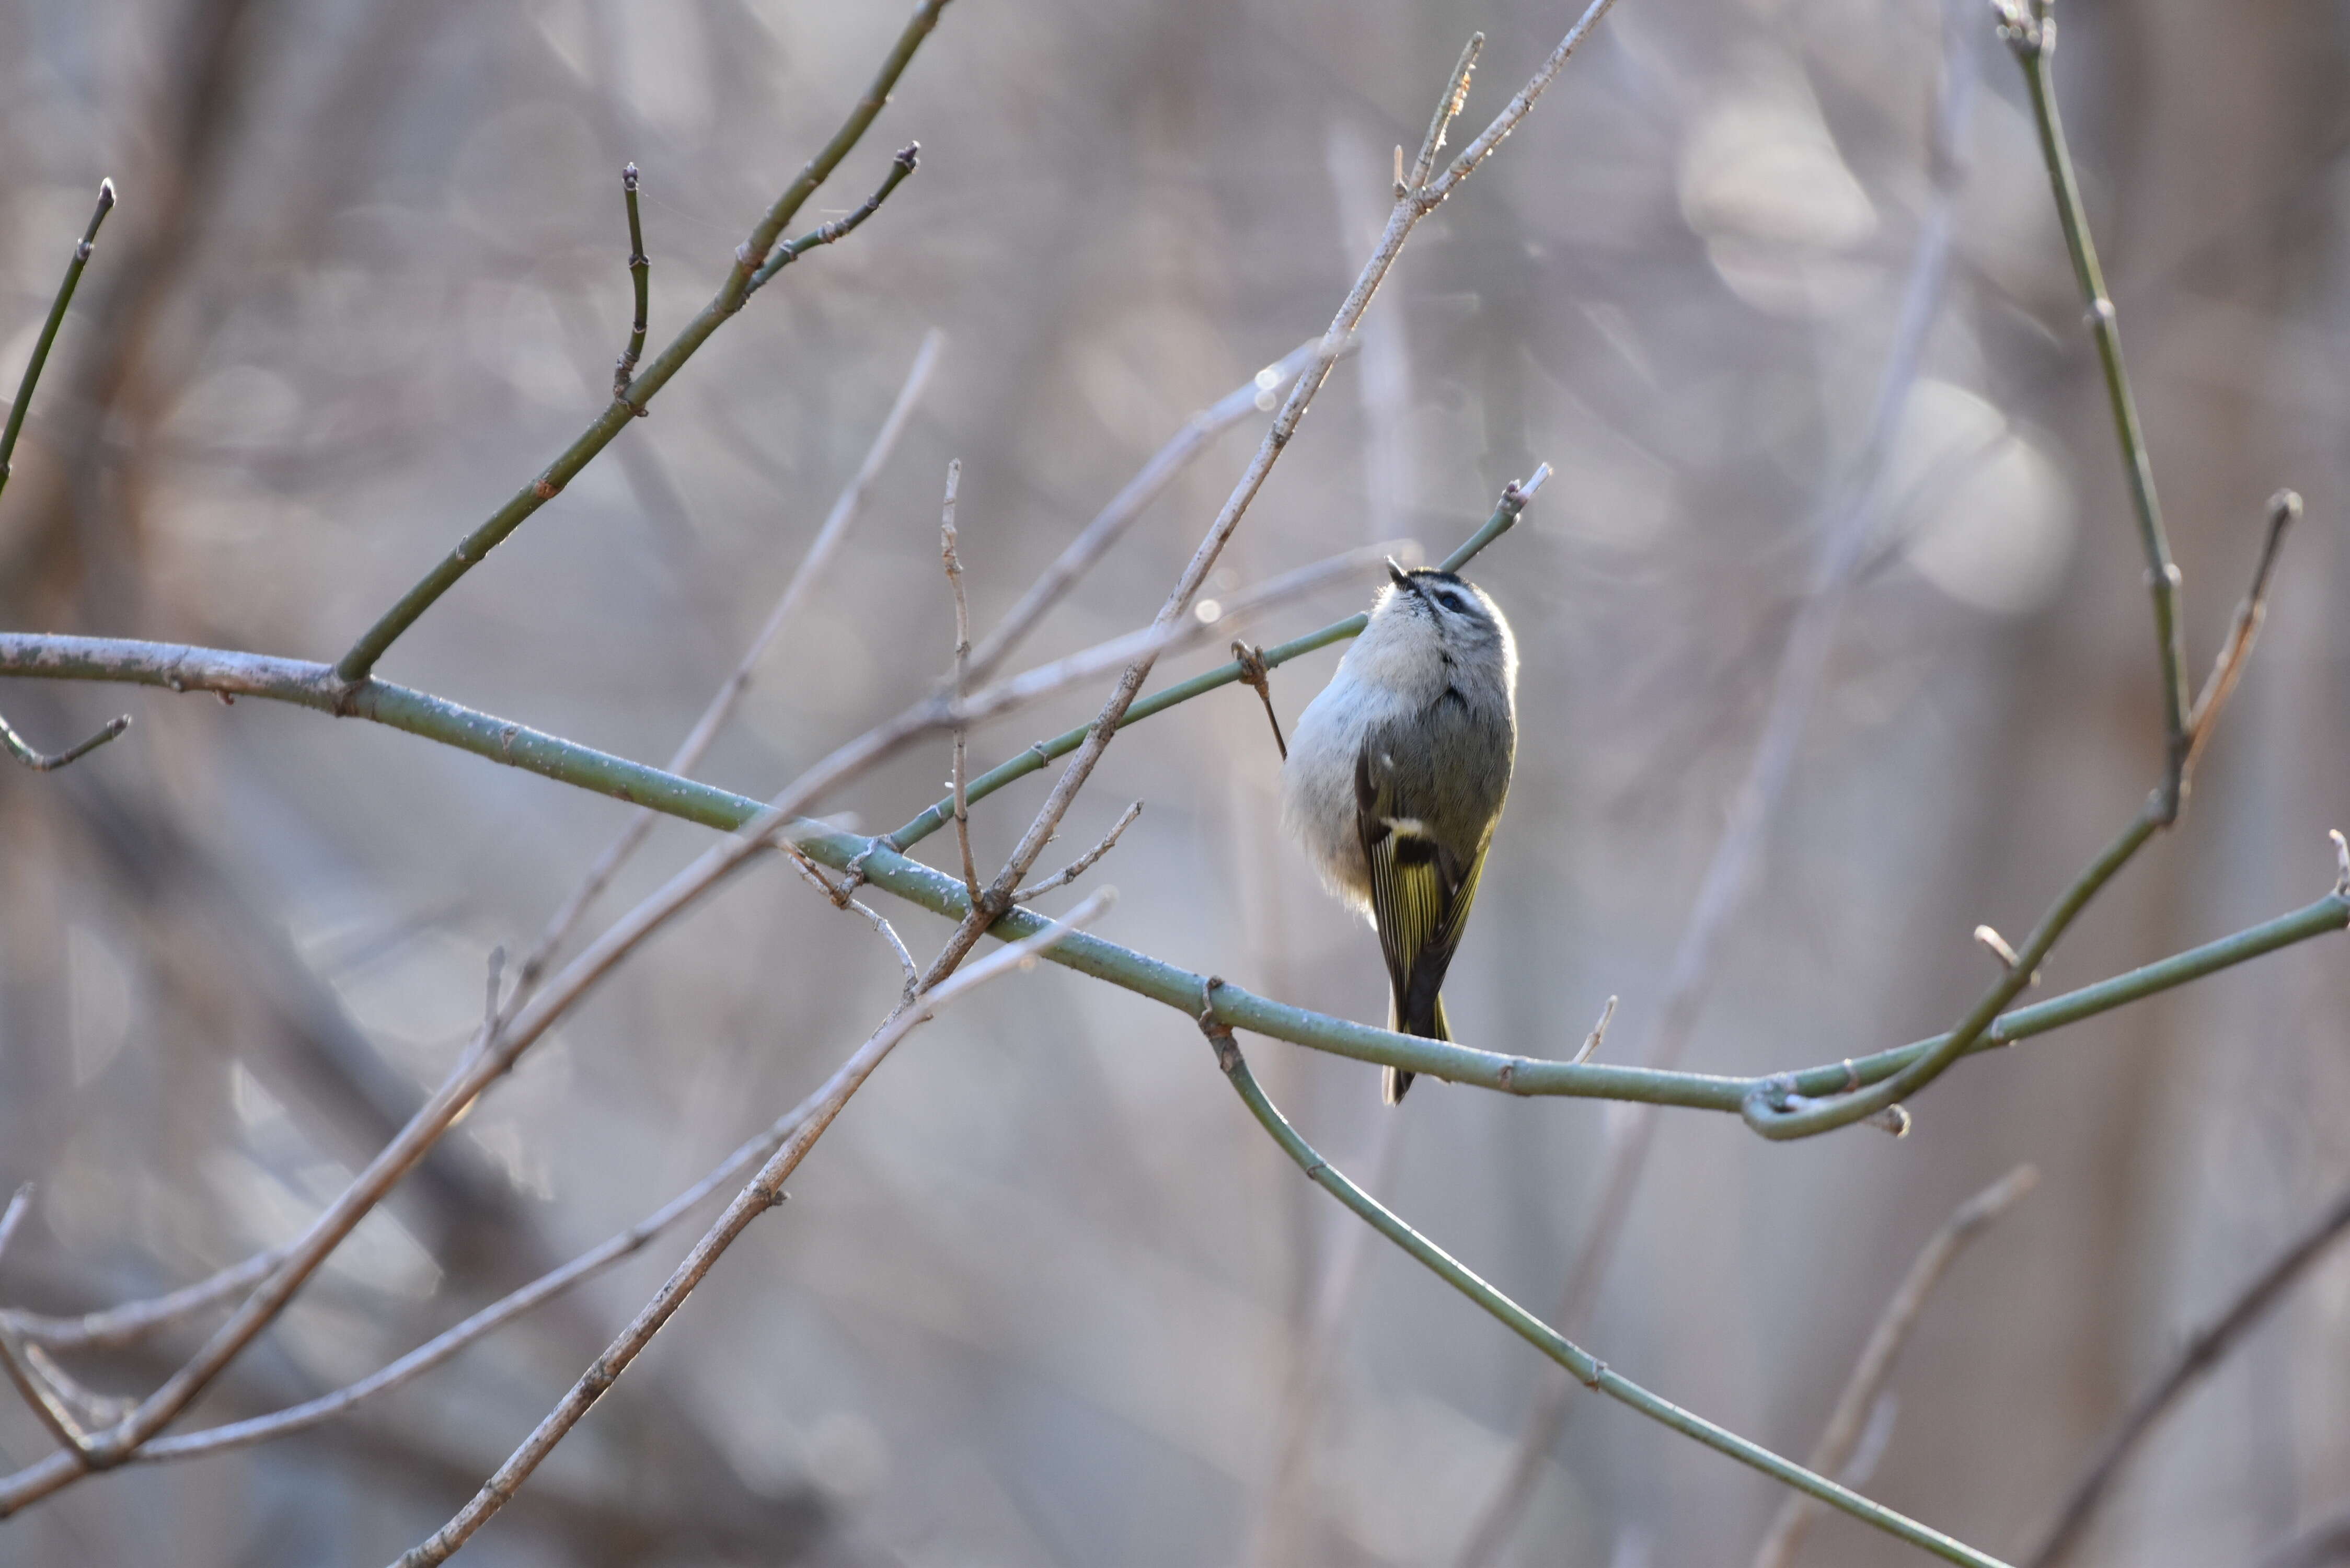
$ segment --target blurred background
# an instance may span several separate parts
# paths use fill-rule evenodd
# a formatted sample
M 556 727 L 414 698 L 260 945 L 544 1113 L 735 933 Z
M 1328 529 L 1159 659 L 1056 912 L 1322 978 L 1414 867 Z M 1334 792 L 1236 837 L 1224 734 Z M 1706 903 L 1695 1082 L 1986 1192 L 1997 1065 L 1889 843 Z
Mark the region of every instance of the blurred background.
M 1440 555 L 1491 509 L 1501 485 L 1556 467 L 1523 524 L 1479 562 L 1524 656 L 1518 780 L 1449 988 L 1467 1041 L 1564 1056 L 1619 993 L 1606 1057 L 1632 1061 L 1654 1037 L 1669 971 L 1896 344 L 1899 298 L 1935 201 L 1929 131 L 1948 78 L 1978 83 L 1960 141 L 1950 276 L 1872 496 L 1865 547 L 1747 899 L 1722 931 L 1684 1064 L 1748 1074 L 1856 1054 L 1943 1028 L 1992 976 L 1977 923 L 2019 936 L 2153 783 L 2161 737 L 2145 593 L 2119 465 L 2017 73 L 1981 10 L 1928 0 L 1622 0 L 1554 91 L 1418 235 L 1250 517 L 1210 592 L 1407 535 Z M 656 348 L 712 292 L 759 210 L 838 122 L 903 20 L 904 5 L 811 0 L 8 0 L 0 5 L 0 371 L 13 387 L 101 174 L 121 203 L 60 338 L 0 510 L 0 616 L 16 628 L 179 639 L 327 659 L 604 406 L 629 311 L 619 177 L 641 169 Z M 1391 146 L 1416 140 L 1463 37 L 1488 36 L 1465 129 L 1495 112 L 1574 18 L 1536 0 L 964 0 L 806 220 L 837 216 L 909 139 L 922 171 L 861 232 L 781 276 L 710 343 L 653 410 L 398 645 L 382 673 L 622 754 L 667 756 L 763 616 L 853 471 L 925 335 L 947 345 L 849 546 L 764 664 L 702 776 L 756 795 L 916 695 L 945 668 L 951 633 L 934 532 L 941 477 L 962 459 L 962 556 L 982 628 L 1190 414 L 1322 328 L 1384 221 Z M 1048 967 L 1003 983 L 917 1034 L 847 1110 L 790 1189 L 466 1558 L 487 1564 L 1452 1563 L 1506 1471 L 1547 1364 L 1303 1182 L 1234 1100 L 1194 1029 L 1176 1013 Z M 6 681 L 0 706 L 36 745 L 57 746 L 128 707 L 137 727 L 68 773 L 0 771 L 0 1179 L 40 1185 L 1 1270 L 12 1303 L 71 1311 L 171 1288 L 293 1234 L 445 1072 L 480 1013 L 490 950 L 526 947 L 626 808 L 387 731 L 253 702 Z M 1898 1371 L 1866 1489 L 1970 1542 L 2020 1553 L 2092 1444 L 2190 1326 L 2209 1318 L 2350 1173 L 2350 964 L 2327 939 L 1953 1071 L 1900 1142 L 1862 1129 L 1779 1147 L 1708 1114 L 1665 1117 L 1586 1333 L 1613 1366 L 1782 1451 L 1803 1453 L 1882 1304 L 1922 1241 L 1959 1201 L 2021 1160 L 2042 1183 L 1953 1271 Z M 2178 831 L 2155 843 L 2081 922 L 2045 975 L 2053 992 L 2299 906 L 2334 877 L 2324 830 L 2350 824 L 2350 11 L 2065 0 L 2058 79 L 2164 488 L 2199 680 L 2250 570 L 2267 496 L 2291 483 L 2310 519 L 2289 546 L 2265 636 Z M 194 1416 L 247 1414 L 339 1385 L 638 1218 L 821 1080 L 885 1011 L 899 984 L 888 952 L 777 864 L 735 882 L 606 984 L 485 1100 Z M 443 1519 L 525 1432 L 685 1251 L 692 1228 L 362 1413 L 275 1447 L 133 1470 L 65 1492 L 0 1528 L 0 1563 L 369 1564 Z M 1065 850 L 1095 839 L 1133 797 L 1141 821 L 1089 879 L 1123 898 L 1101 929 L 1114 940 L 1278 996 L 1369 1021 L 1384 1007 L 1376 944 L 1280 837 L 1277 762 L 1255 698 L 1235 687 L 1122 736 L 1067 823 Z M 1408 1217 L 1534 1311 L 1554 1304 L 1590 1224 L 1610 1111 L 1427 1085 L 1391 1114 L 1375 1072 L 1269 1042 L 1251 1058 L 1302 1129 Z M 2324 1262 L 2159 1432 L 2076 1561 L 2154 1565 L 2241 1562 L 2350 1498 L 2350 1254 Z M 1770 1483 L 1580 1392 L 1498 1562 L 1609 1567 L 1745 1562 L 1780 1494 Z M 1047 657 L 1145 622 L 1244 462 L 1262 421 L 1221 440 L 1041 628 L 1025 652 Z M 827 802 L 871 832 L 941 792 L 942 739 Z M 1090 714 L 1101 693 L 1072 691 L 973 742 L 982 766 Z M 73 1364 L 101 1388 L 151 1387 L 192 1340 Z M 707 838 L 665 825 L 602 913 L 656 886 Z M 975 836 L 999 860 L 1043 795 L 1030 780 L 975 812 Z M 1919 1561 L 1842 1520 L 1823 1522 L 1803 1561 Z M 1277 641 L 1360 607 L 1367 580 L 1268 617 L 1247 635 Z M 1326 678 L 1335 650 L 1275 674 L 1284 722 Z M 0 1449 L 12 1466 L 50 1441 L 0 1400 Z M 918 953 L 945 927 L 889 908 Z

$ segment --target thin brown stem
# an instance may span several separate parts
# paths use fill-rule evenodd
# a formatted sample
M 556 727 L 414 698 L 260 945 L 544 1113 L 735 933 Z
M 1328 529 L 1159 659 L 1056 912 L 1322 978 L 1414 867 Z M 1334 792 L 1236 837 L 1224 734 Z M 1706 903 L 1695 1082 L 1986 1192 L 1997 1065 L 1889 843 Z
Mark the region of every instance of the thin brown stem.
M 2210 673 L 2192 706 L 2188 722 L 2189 742 L 2183 767 L 2182 791 L 2190 784 L 2193 768 L 2210 740 L 2219 717 L 2241 675 L 2265 617 L 2270 581 L 2287 530 L 2303 514 L 2303 499 L 2292 490 L 2281 490 L 2270 500 L 2266 532 L 2251 584 L 2240 604 Z
M 2027 1165 L 2019 1167 L 1960 1206 L 1928 1241 L 1887 1302 L 1835 1403 L 1820 1437 L 1804 1461 L 1805 1468 L 1823 1475 L 1840 1476 L 1854 1459 L 1871 1415 L 1909 1334 L 1940 1279 L 1968 1242 L 2037 1185 L 2037 1170 Z M 1788 1568 L 1821 1505 L 1797 1492 L 1785 1498 L 1753 1560 L 1753 1568 Z M 1856 1476 L 1847 1484 L 1865 1484 Z
M 961 460 L 950 461 L 945 484 L 941 527 L 941 555 L 954 608 L 955 637 L 952 650 L 952 692 L 958 704 L 966 698 L 972 649 L 968 606 L 957 549 L 958 536 L 956 521 Z M 983 899 L 971 846 L 967 791 L 967 726 L 958 722 L 952 729 L 951 784 L 954 823 L 964 883 L 974 910 L 982 907 Z
M 1319 337 L 1306 341 L 1208 407 L 1194 413 L 1087 524 L 973 650 L 971 665 L 972 679 L 986 680 L 1081 577 L 1219 434 L 1258 412 L 1269 410 L 1314 361 L 1320 347 Z M 1340 358 L 1353 354 L 1358 341 L 1350 336 Z
M 2267 1313 L 2350 1226 L 2350 1189 L 2345 1189 L 2242 1288 L 2220 1316 L 2190 1337 L 2109 1433 L 2067 1493 L 2048 1532 L 2023 1563 L 2023 1568 L 2052 1568 L 2077 1545 L 2097 1507 L 2131 1456 L 2182 1395 L 2239 1345 Z
M 1105 836 L 1091 848 L 1061 870 L 1021 890 L 1014 895 L 1014 903 L 1027 902 L 1044 894 L 1075 882 L 1110 851 L 1127 828 L 1139 817 L 1145 803 L 1139 800 L 1130 804 Z

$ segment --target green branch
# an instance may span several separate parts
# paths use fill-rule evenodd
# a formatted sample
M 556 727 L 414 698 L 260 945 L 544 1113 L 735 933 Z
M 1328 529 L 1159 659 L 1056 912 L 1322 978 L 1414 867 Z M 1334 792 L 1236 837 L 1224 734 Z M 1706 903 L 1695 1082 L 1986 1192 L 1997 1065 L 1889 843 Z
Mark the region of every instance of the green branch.
M 99 229 L 117 199 L 109 178 L 101 182 L 93 214 L 76 246 L 21 379 L 16 398 L 11 405 L 4 430 L 0 428 L 0 488 L 4 488 L 10 472 L 10 463 L 29 405 L 47 357 L 94 246 Z
M 824 149 L 807 163 L 740 248 L 719 292 L 572 443 L 530 483 L 469 535 L 358 639 L 334 668 L 346 688 L 364 680 L 394 641 L 493 548 L 561 490 L 614 439 L 726 319 L 742 308 L 785 227 L 865 133 L 921 42 L 930 35 L 948 0 L 921 0 L 862 99 Z M 880 192 L 884 196 L 910 171 L 910 161 L 896 162 Z M 821 228 L 794 244 L 787 256 L 825 241 Z
M 2097 351 L 2147 568 L 2161 669 L 2168 769 L 2163 794 L 2163 826 L 2175 818 L 2182 803 L 2184 765 L 2190 742 L 2189 691 L 2180 599 L 2181 576 L 2170 555 L 2141 421 L 2123 361 L 2116 309 L 2105 283 L 2060 117 L 2050 67 L 2057 32 L 2049 0 L 1992 0 L 2002 21 L 1998 31 L 2023 71 L 2057 213 Z
M 322 664 L 177 645 L 0 632 L 0 676 L 99 680 L 262 698 L 371 721 L 502 763 L 728 833 L 760 815 L 764 803 L 389 682 L 371 681 L 347 698 L 333 669 Z M 1409 1036 L 1308 1011 L 1226 985 L 1216 990 L 1217 1022 L 1334 1054 L 1515 1095 L 1625 1100 L 1738 1114 L 1756 1094 L 1814 1097 L 1877 1083 L 1948 1047 L 1950 1034 L 1853 1060 L 1757 1079 L 1513 1055 Z M 1983 1051 L 2070 1023 L 2350 924 L 2350 882 L 2306 908 L 2198 949 L 1994 1020 L 1965 1050 Z M 798 821 L 786 833 L 812 858 L 840 870 L 859 867 L 869 883 L 951 920 L 968 913 L 968 896 L 959 880 L 906 857 L 885 843 Z M 1205 976 L 1083 933 L 1053 949 L 1049 960 L 1194 1015 Z M 1035 934 L 1045 922 L 1024 909 L 999 919 L 991 932 L 1009 940 Z
M 1351 1182 L 1308 1145 L 1258 1086 L 1229 1030 L 1209 1029 L 1221 1065 L 1255 1119 L 1306 1176 L 1395 1244 L 1586 1385 L 1659 1423 L 1877 1529 L 1952 1563 L 1981 1568 L 2003 1568 L 1998 1560 L 1883 1506 L 1659 1397 L 1625 1377 L 1530 1314 Z

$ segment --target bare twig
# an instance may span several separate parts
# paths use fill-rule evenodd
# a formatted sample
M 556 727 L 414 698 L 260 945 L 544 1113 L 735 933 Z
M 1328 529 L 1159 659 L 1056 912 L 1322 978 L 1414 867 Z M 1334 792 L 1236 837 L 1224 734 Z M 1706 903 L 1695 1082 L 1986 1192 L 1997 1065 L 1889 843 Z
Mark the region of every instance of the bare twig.
M 2167 754 L 2158 815 L 2167 826 L 2183 805 L 2183 774 L 2191 740 L 2180 595 L 2182 576 L 2172 558 L 2162 523 L 2152 469 L 2135 400 L 2123 363 L 2116 309 L 2105 283 L 2062 126 L 2050 67 L 2057 30 L 2046 5 L 2034 0 L 1992 0 L 2000 38 L 2008 45 L 2026 78 L 2052 192 L 2099 358 L 2147 566 L 2160 666 Z
M 0 1331 L 56 1349 L 114 1349 L 134 1345 L 188 1316 L 194 1314 L 256 1284 L 289 1253 L 290 1247 L 279 1247 L 255 1254 L 197 1283 L 147 1301 L 130 1303 L 73 1317 L 57 1317 L 0 1308 Z
M 617 398 L 556 459 L 471 533 L 359 639 L 335 667 L 346 689 L 357 689 L 390 645 L 465 574 L 590 462 L 726 320 L 740 310 L 767 265 L 786 224 L 861 139 L 922 42 L 933 29 L 948 0 L 920 0 L 868 88 L 834 135 L 767 211 L 741 246 L 718 293 L 631 382 L 629 398 Z M 827 241 L 825 230 L 847 231 L 828 224 L 785 248 L 789 255 Z M 911 166 L 910 149 L 899 154 L 881 195 L 904 178 Z
M 753 1220 L 785 1199 L 782 1186 L 850 1097 L 905 1035 L 956 998 L 996 977 L 1033 963 L 1037 954 L 1099 915 L 1115 895 L 1106 888 L 1043 932 L 1004 948 L 927 992 L 917 1007 L 900 1012 L 866 1041 L 812 1098 L 813 1106 L 654 1296 L 526 1439 L 449 1523 L 400 1558 L 397 1568 L 418 1568 L 445 1561 L 504 1503 L 658 1333 L 731 1244 Z
M 1260 699 L 1271 726 L 1280 757 L 1285 763 L 1287 756 L 1285 742 L 1270 693 L 1269 670 L 1261 650 L 1236 639 L 1230 644 L 1234 661 L 1240 668 L 1239 682 L 1253 690 Z
M 93 248 L 99 230 L 117 198 L 110 179 L 101 181 L 93 214 L 76 246 L 27 363 L 4 427 L 0 427 L 0 489 L 5 486 L 15 449 L 46 361 Z
M 1127 828 L 1139 817 L 1144 803 L 1139 800 L 1131 803 L 1100 842 L 1061 870 L 1021 890 L 1014 895 L 1014 903 L 1025 902 L 1076 881 L 1110 851 Z
M 953 601 L 955 633 L 952 653 L 951 686 L 954 699 L 959 705 L 967 696 L 972 648 L 968 607 L 957 547 L 956 514 L 961 463 L 957 458 L 950 462 L 945 483 L 941 530 L 941 552 L 944 571 Z M 982 908 L 983 900 L 971 846 L 967 794 L 967 725 L 958 722 L 952 727 L 951 785 L 957 838 L 965 886 L 974 909 Z
M 1209 445 L 1214 437 L 1257 412 L 1269 410 L 1314 360 L 1321 345 L 1318 337 L 1300 346 L 1190 419 L 1101 509 L 974 649 L 970 666 L 972 678 L 983 680 L 992 673 L 1079 578 Z M 1354 353 L 1357 341 L 1351 336 L 1339 357 Z
M 2184 763 L 2182 790 L 2191 784 L 2192 770 L 2210 740 L 2219 716 L 2240 679 L 2265 616 L 2270 580 L 2287 529 L 2303 514 L 2303 499 L 2292 490 L 2281 490 L 2270 500 L 2267 527 L 2251 582 L 2238 607 L 2210 676 L 2192 705 L 2188 721 L 2189 742 Z
M 34 748 L 0 715 L 0 743 L 16 761 L 33 771 L 46 773 L 62 768 L 116 738 L 131 726 L 131 717 L 126 714 L 110 721 L 92 735 L 59 753 L 45 753 Z
M 2243 1288 L 2219 1317 L 2188 1339 L 2172 1362 L 2137 1400 L 2099 1447 L 2065 1497 L 2047 1534 L 2024 1562 L 2024 1568 L 2047 1568 L 2063 1560 L 2078 1542 L 2095 1511 L 2125 1464 L 2146 1437 L 2192 1385 L 2227 1355 L 2282 1295 L 2350 1225 L 2350 1189 L 2346 1189 Z
M 1602 1044 L 1607 1029 L 1618 1004 L 1619 997 L 1611 994 L 1605 1004 L 1602 1013 L 1572 1059 L 1574 1063 L 1579 1064 L 1589 1061 Z
M 1960 1206 L 1927 1242 L 1887 1302 L 1819 1438 L 1805 1460 L 1807 1468 L 1825 1475 L 1841 1475 L 1853 1459 L 1870 1416 L 1910 1332 L 1944 1272 L 1970 1240 L 2033 1189 L 2038 1179 L 2035 1168 L 2022 1165 Z M 1753 1561 L 1753 1568 L 1788 1568 L 1818 1507 L 1799 1494 L 1785 1498 Z
M 810 250 L 837 242 L 861 225 L 918 167 L 920 144 L 911 141 L 894 154 L 889 171 L 867 200 L 844 218 L 827 223 L 816 230 L 777 248 L 769 260 L 754 274 L 745 290 L 746 296 L 766 284 L 775 274 Z
M 631 277 L 634 298 L 634 316 L 630 334 L 623 354 L 616 364 L 613 381 L 614 399 L 627 400 L 633 374 L 642 354 L 647 333 L 649 312 L 649 258 L 644 250 L 639 204 L 639 170 L 631 161 L 623 170 L 624 198 L 630 240 L 630 253 L 627 263 Z M 637 411 L 641 416 L 650 410 L 640 407 Z
M 665 772 L 690 775 L 737 708 L 763 659 L 847 535 L 928 384 L 945 338 L 935 327 L 926 333 L 894 401 L 849 483 L 842 490 L 784 589 L 738 661 L 666 764 Z M 518 972 L 516 998 L 525 996 L 535 986 L 553 955 L 621 867 L 648 836 L 660 814 L 649 806 L 632 815 L 627 826 L 603 852 L 548 923 Z
M 905 976 L 900 996 L 903 1004 L 910 1004 L 917 992 L 919 969 L 892 923 L 873 909 L 855 898 L 846 885 L 836 885 L 798 846 L 785 838 L 779 844 L 804 878 L 822 891 L 837 908 L 857 912 L 868 921 L 889 946 Z

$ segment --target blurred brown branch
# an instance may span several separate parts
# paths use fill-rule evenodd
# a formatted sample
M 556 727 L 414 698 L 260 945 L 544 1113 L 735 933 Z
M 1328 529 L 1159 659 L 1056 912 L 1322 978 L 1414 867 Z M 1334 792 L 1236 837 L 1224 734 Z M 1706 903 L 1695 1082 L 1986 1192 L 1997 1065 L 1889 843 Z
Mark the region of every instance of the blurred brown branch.
M 2064 1560 L 2079 1542 L 2097 1507 L 2133 1453 L 2186 1391 L 2237 1346 L 2271 1308 L 2350 1225 L 2350 1189 L 2344 1190 L 2245 1285 L 2220 1315 L 2188 1339 L 2171 1363 L 2156 1377 L 2103 1441 L 2058 1508 L 2055 1519 L 2034 1550 L 2022 1562 L 2024 1568 L 2048 1568 Z
M 1851 1463 L 1903 1346 L 1945 1272 L 1971 1240 L 2034 1188 L 2039 1178 L 2034 1168 L 2020 1166 L 1960 1205 L 1925 1244 L 1884 1308 L 1805 1462 L 1808 1468 L 1825 1475 L 1843 1475 Z M 1798 1494 L 1784 1499 L 1753 1560 L 1752 1568 L 1789 1568 L 1818 1506 Z

